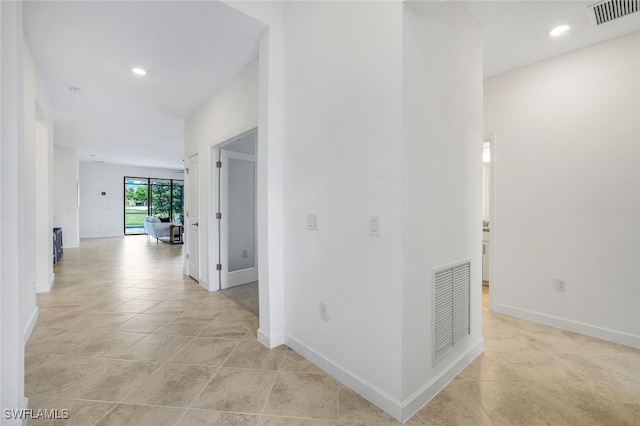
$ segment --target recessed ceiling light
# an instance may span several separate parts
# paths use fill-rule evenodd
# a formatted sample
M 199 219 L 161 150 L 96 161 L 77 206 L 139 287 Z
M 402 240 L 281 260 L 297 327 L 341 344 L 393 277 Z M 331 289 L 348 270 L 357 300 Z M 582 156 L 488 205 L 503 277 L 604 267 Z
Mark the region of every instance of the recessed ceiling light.
M 78 94 L 81 93 L 82 89 L 78 87 L 73 86 L 69 86 L 68 89 L 70 92 Z
M 567 24 L 563 24 L 556 27 L 552 29 L 549 33 L 549 35 L 553 37 L 557 37 L 563 35 L 569 31 L 571 27 Z
M 142 76 L 146 75 L 147 73 L 145 69 L 136 67 L 137 68 L 133 68 L 132 71 L 134 74 Z

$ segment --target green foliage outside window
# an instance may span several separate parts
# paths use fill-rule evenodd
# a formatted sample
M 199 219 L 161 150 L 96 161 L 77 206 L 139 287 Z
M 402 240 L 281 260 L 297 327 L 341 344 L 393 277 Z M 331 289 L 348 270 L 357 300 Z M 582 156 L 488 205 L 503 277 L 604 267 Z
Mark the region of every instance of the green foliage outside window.
M 140 178 L 125 178 L 125 183 L 124 187 L 125 195 L 125 233 L 137 233 L 140 231 L 133 228 L 142 228 L 144 216 L 148 214 L 164 219 L 169 219 L 172 221 L 177 221 L 181 219 L 180 215 L 184 212 L 184 182 L 180 180 L 171 180 Z M 127 230 L 131 227 L 131 231 Z

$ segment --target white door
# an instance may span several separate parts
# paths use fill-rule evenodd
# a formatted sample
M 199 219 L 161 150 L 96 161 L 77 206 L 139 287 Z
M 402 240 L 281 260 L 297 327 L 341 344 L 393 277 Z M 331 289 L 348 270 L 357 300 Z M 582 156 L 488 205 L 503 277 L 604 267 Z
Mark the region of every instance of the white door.
M 198 221 L 199 193 L 199 178 L 198 155 L 196 154 L 188 159 L 187 192 L 187 212 L 186 223 L 188 236 L 187 255 L 187 263 L 188 275 L 199 281 L 199 225 Z
M 253 155 L 221 149 L 219 153 L 220 166 L 219 191 L 219 200 L 220 270 L 220 288 L 223 289 L 253 282 L 258 280 L 257 256 L 256 189 L 256 159 Z

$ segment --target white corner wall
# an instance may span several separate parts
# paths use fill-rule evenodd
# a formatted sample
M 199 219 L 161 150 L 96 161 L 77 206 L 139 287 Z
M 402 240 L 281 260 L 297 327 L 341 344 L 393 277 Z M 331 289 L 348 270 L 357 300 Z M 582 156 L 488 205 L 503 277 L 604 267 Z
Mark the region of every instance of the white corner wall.
M 52 191 L 53 183 L 51 179 L 53 168 L 53 111 L 45 85 L 40 77 L 30 48 L 25 40 L 24 48 L 24 142 L 30 153 L 29 158 L 30 169 L 28 173 L 29 179 L 33 179 L 33 203 L 32 216 L 28 215 L 31 222 L 29 227 L 33 233 L 33 258 L 34 262 L 31 280 L 35 271 L 35 291 L 40 292 L 49 291 L 54 281 L 52 251 L 53 203 Z
M 491 288 L 494 306 L 496 311 L 633 346 L 640 347 L 640 270 L 638 266 L 640 253 L 640 33 L 635 33 L 488 79 L 485 83 L 485 133 L 494 136 L 495 210 L 492 219 L 492 242 L 495 261 Z M 555 290 L 556 278 L 567 280 L 567 290 L 564 294 Z
M 124 236 L 124 176 L 184 180 L 184 172 L 176 170 L 94 163 L 83 163 L 79 165 L 80 206 L 79 211 L 79 238 L 115 237 Z M 107 193 L 103 197 L 102 192 Z
M 399 419 L 405 418 L 442 382 L 443 372 L 454 374 L 482 348 L 479 336 L 480 286 L 473 292 L 473 341 L 459 351 L 460 358 L 436 372 L 418 363 L 430 363 L 429 324 L 423 312 L 430 298 L 407 303 L 414 294 L 402 294 L 408 289 L 427 285 L 404 279 L 404 267 L 415 270 L 425 266 L 422 256 L 406 252 L 403 236 L 414 231 L 404 226 L 404 219 L 416 220 L 424 212 L 402 213 L 413 206 L 407 184 L 421 187 L 426 182 L 434 193 L 426 194 L 455 206 L 458 212 L 444 218 L 444 233 L 435 223 L 419 229 L 421 243 L 430 238 L 423 251 L 435 267 L 451 258 L 468 258 L 478 264 L 481 244 L 481 179 L 482 113 L 481 48 L 478 26 L 456 7 L 438 18 L 450 19 L 463 34 L 460 44 L 452 43 L 461 52 L 448 56 L 447 48 L 421 41 L 449 66 L 443 70 L 433 64 L 426 68 L 433 74 L 420 82 L 430 103 L 422 113 L 452 112 L 452 124 L 448 127 L 439 121 L 443 116 L 426 117 L 435 132 L 427 138 L 427 150 L 434 169 L 423 174 L 423 162 L 409 157 L 424 149 L 414 140 L 404 142 L 404 131 L 422 131 L 421 124 L 402 121 L 408 104 L 402 98 L 415 95 L 403 85 L 403 67 L 419 66 L 404 57 L 403 2 L 315 2 L 281 3 L 239 2 L 230 5 L 270 25 L 261 42 L 258 68 L 247 68 L 187 120 L 187 155 L 200 154 L 200 274 L 209 277 L 215 256 L 215 230 L 209 227 L 215 196 L 212 190 L 211 147 L 259 124 L 258 156 L 260 243 L 260 340 L 271 347 L 284 342 L 358 392 Z M 453 167 L 439 188 L 434 183 L 439 177 L 438 155 Z M 369 236 L 369 216 L 379 217 L 380 237 Z M 308 213 L 318 214 L 319 231 L 306 230 Z M 320 319 L 320 302 L 327 304 L 329 321 Z M 415 176 L 403 173 L 404 161 L 419 173 Z M 439 41 L 440 36 L 425 30 L 421 36 Z M 441 211 L 427 210 L 434 220 L 441 219 Z M 448 201 L 447 193 L 457 190 L 462 193 Z M 403 317 L 404 302 L 413 314 Z M 445 100 L 443 93 L 451 89 L 454 97 Z M 409 377 L 414 366 L 419 373 L 417 378 Z M 282 326 L 278 317 L 283 310 L 286 316 Z M 480 284 L 480 270 L 473 273 Z M 403 351 L 416 351 L 403 357 Z
M 402 81 L 402 2 L 292 2 L 286 3 L 285 48 L 286 58 L 285 79 L 284 212 L 285 318 L 287 343 L 356 391 L 398 417 L 401 400 L 401 201 Z M 369 235 L 369 216 L 378 216 L 380 235 L 375 237 Z M 318 214 L 318 231 L 307 231 L 307 214 Z M 320 318 L 320 303 L 326 303 L 329 321 Z
M 187 118 L 185 126 L 185 159 L 198 153 L 199 163 L 199 176 L 190 178 L 197 178 L 199 183 L 199 200 L 200 210 L 198 215 L 199 229 L 199 270 L 200 283 L 210 290 L 217 289 L 218 285 L 214 267 L 210 268 L 217 256 L 217 229 L 210 229 L 211 213 L 217 208 L 215 203 L 217 199 L 212 186 L 212 147 L 228 140 L 258 126 L 258 63 L 256 59 L 244 69 L 201 107 Z
M 78 155 L 75 149 L 70 148 L 59 145 L 54 145 L 53 178 L 53 227 L 62 227 L 63 237 L 63 245 L 69 248 L 78 247 L 79 243 L 79 219 L 78 196 L 78 176 L 79 168 Z
M 47 198 L 47 188 L 43 188 L 38 167 L 47 168 L 50 156 L 35 151 L 41 148 L 47 148 L 48 143 L 37 144 L 36 125 L 38 121 L 47 121 L 44 115 L 51 117 L 46 92 L 41 84 L 30 50 L 23 37 L 22 18 L 22 2 L 0 2 L 0 164 L 0 210 L 3 232 L 0 241 L 0 402 L 3 409 L 27 409 L 28 401 L 24 393 L 24 346 L 38 317 L 36 302 L 36 282 L 35 277 L 40 269 L 47 270 L 46 260 L 38 256 L 44 252 L 41 246 L 41 232 L 49 220 L 47 203 L 39 204 L 38 196 Z M 23 420 L 2 418 L 2 425 L 21 425 Z M 37 207 L 42 207 L 44 212 L 35 212 Z M 47 247 L 51 248 L 50 239 Z
M 417 15 L 411 7 L 404 6 L 403 92 L 404 96 L 403 128 L 402 207 L 403 238 L 402 343 L 403 418 L 407 419 L 425 404 L 483 350 L 483 341 L 481 333 L 482 149 L 482 34 L 480 26 L 460 3 L 449 2 L 423 15 Z M 467 260 L 471 261 L 471 337 L 434 367 L 433 350 L 433 269 Z

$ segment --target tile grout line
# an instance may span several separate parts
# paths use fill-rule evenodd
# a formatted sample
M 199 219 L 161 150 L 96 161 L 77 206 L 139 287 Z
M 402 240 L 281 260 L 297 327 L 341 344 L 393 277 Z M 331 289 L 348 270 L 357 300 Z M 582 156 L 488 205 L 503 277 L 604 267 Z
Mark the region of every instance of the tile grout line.
M 285 348 L 282 358 L 279 363 L 278 367 L 275 371 L 276 373 L 273 380 L 266 397 L 265 402 L 263 406 L 261 411 L 258 416 L 258 424 L 260 424 L 264 416 L 264 412 L 271 396 L 273 389 L 277 380 L 280 375 L 282 366 L 285 360 L 287 352 L 290 348 L 284 344 Z
M 227 356 L 221 364 L 216 369 L 216 370 L 210 379 L 186 409 L 182 416 L 178 420 L 175 425 L 178 425 L 180 422 L 193 407 L 193 406 L 198 400 L 220 371 L 226 362 L 240 344 L 241 340 L 239 340 L 234 348 Z

